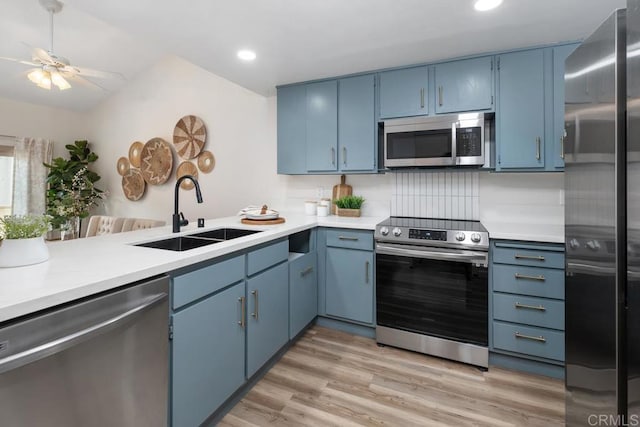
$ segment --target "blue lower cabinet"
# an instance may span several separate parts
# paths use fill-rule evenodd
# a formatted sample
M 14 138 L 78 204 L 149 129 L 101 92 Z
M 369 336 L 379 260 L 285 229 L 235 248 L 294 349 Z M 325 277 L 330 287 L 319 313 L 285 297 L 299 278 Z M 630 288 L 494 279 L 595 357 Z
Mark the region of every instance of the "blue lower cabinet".
M 344 319 L 364 323 L 373 324 L 374 301 L 374 269 L 373 252 L 333 247 L 327 247 L 326 252 L 326 282 L 325 286 L 326 314 Z
M 290 317 L 289 326 L 289 338 L 292 339 L 308 324 L 318 315 L 318 294 L 317 253 L 313 251 L 293 260 L 289 264 L 289 313 Z
M 564 361 L 564 332 L 560 331 L 517 324 L 505 323 L 493 320 L 493 342 L 495 348 L 511 352 L 560 361 Z
M 251 377 L 261 367 L 282 347 L 288 342 L 289 335 L 288 278 L 288 264 L 285 262 L 261 273 L 247 280 L 247 378 Z
M 178 427 L 198 426 L 204 421 L 234 392 L 245 382 L 245 331 L 239 323 L 242 313 L 242 299 L 245 295 L 245 282 L 242 281 L 173 315 L 172 370 L 172 425 Z

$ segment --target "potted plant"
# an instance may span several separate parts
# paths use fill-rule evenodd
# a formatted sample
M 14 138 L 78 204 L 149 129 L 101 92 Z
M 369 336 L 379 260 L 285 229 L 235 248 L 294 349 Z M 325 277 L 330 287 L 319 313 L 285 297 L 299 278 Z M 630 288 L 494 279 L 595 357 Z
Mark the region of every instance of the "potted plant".
M 3 239 L 0 243 L 0 267 L 12 267 L 35 264 L 46 261 L 49 257 L 49 253 L 43 237 L 49 228 L 51 218 L 47 215 L 26 215 L 20 216 L 14 215 L 10 215 L 0 218 L 0 235 Z
M 89 169 L 89 165 L 98 159 L 98 155 L 91 151 L 86 140 L 84 141 L 76 141 L 65 146 L 69 153 L 69 160 L 61 157 L 53 159 L 52 164 L 45 164 L 50 170 L 47 179 L 49 187 L 47 193 L 47 212 L 52 218 L 51 222 L 54 229 L 60 229 L 62 240 L 79 237 L 80 220 L 89 216 L 91 208 L 98 205 L 101 200 L 106 196 L 105 192 L 95 187 L 95 183 L 101 179 L 99 175 Z
M 347 195 L 334 201 L 336 208 L 336 212 L 338 216 L 360 217 L 361 211 L 361 207 L 365 200 L 362 196 Z

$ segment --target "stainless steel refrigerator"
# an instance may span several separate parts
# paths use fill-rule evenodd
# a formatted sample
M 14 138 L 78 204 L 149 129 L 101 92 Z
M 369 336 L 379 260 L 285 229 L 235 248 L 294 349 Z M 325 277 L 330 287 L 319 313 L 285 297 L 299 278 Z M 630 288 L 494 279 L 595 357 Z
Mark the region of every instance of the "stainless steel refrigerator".
M 566 424 L 570 426 L 607 425 L 640 425 L 640 112 L 640 0 L 628 0 L 627 10 L 617 10 L 567 58 L 565 72 L 565 227 L 566 261 L 565 302 L 566 379 Z

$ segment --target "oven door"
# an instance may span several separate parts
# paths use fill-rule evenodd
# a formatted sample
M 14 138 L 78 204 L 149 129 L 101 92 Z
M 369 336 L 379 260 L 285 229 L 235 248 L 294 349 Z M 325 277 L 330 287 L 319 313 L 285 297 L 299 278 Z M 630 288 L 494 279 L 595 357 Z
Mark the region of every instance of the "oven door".
M 376 309 L 377 325 L 486 347 L 488 343 L 488 283 L 487 252 L 447 249 L 405 245 L 378 243 L 376 247 Z

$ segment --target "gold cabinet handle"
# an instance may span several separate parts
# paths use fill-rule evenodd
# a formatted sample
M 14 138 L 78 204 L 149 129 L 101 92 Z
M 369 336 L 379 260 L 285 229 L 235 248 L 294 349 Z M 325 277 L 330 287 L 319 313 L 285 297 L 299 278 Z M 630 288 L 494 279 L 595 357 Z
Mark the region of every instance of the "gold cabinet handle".
M 345 147 L 343 147 L 343 165 L 346 166 L 347 164 L 347 148 Z
M 564 150 L 564 138 L 562 135 L 560 138 L 560 143 L 561 149 L 560 156 L 563 161 L 565 157 Z
M 546 339 L 543 337 L 545 336 L 535 336 L 525 335 L 518 332 L 515 332 L 515 337 L 519 339 L 524 339 L 541 342 L 546 342 Z
M 255 311 L 251 313 L 251 316 L 258 320 L 259 312 L 258 314 L 259 309 L 258 296 L 258 290 L 254 290 L 250 292 L 254 297 L 255 302 L 254 309 Z
M 425 89 L 423 88 L 421 88 L 420 91 L 420 108 L 424 108 L 425 105 L 424 100 L 425 96 L 424 98 Z
M 300 272 L 300 276 L 302 277 L 305 276 L 313 271 L 313 267 L 311 265 Z
M 540 160 L 541 150 L 541 139 L 540 137 L 536 137 L 536 159 L 539 160 Z
M 515 275 L 514 275 L 516 279 L 535 280 L 540 281 L 546 281 L 545 276 L 541 275 L 535 276 L 528 275 L 524 275 L 519 273 L 515 273 Z
M 369 282 L 369 271 L 370 263 L 371 262 L 367 261 L 365 263 L 365 283 L 368 284 Z
M 334 165 L 336 164 L 335 159 L 336 152 L 334 147 L 331 147 L 331 164 Z
M 546 311 L 546 309 L 544 306 L 540 305 L 536 306 L 524 304 L 518 303 L 520 302 L 515 302 L 514 306 L 515 306 L 516 309 L 526 309 L 542 311 Z
M 240 302 L 241 308 L 241 318 L 238 322 L 238 323 L 244 330 L 245 324 L 245 297 L 239 297 L 238 300 Z
M 443 104 L 443 87 L 439 85 L 438 90 L 439 106 L 442 106 Z
M 353 241 L 357 241 L 360 239 L 356 237 L 342 236 L 338 236 L 339 240 Z
M 514 257 L 516 259 L 536 260 L 539 261 L 545 261 L 545 257 L 543 256 L 535 256 L 527 255 L 515 254 Z

